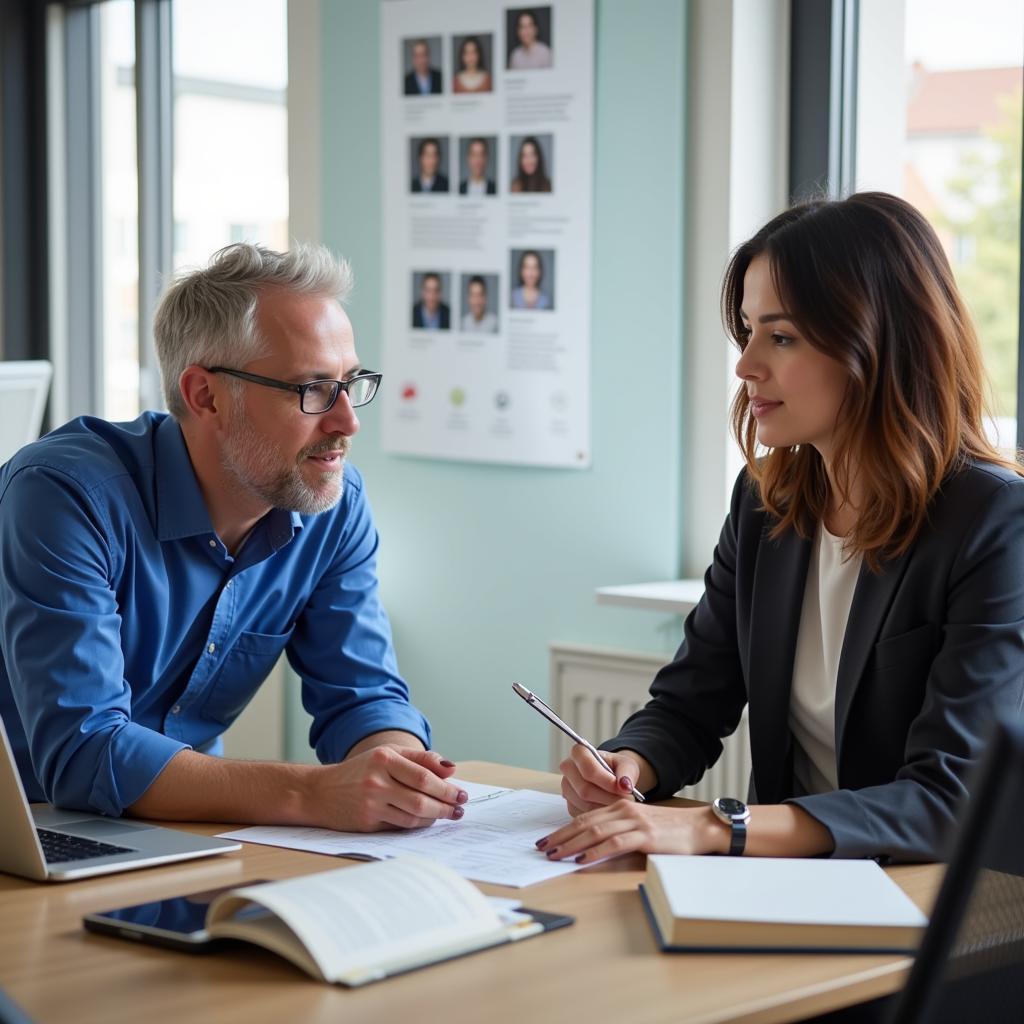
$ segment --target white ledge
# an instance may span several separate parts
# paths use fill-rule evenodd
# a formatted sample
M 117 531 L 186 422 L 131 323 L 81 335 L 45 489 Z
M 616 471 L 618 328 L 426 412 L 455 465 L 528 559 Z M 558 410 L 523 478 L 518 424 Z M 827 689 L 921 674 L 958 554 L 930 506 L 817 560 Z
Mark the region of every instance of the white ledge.
M 704 581 L 700 579 L 678 580 L 603 587 L 596 590 L 597 603 L 603 604 L 656 610 L 672 614 L 687 614 L 699 601 L 704 592 Z

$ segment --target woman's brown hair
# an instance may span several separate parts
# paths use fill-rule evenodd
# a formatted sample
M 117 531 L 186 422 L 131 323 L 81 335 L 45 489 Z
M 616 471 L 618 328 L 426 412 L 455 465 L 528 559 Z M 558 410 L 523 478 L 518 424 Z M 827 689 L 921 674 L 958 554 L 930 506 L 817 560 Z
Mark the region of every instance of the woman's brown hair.
M 833 437 L 833 473 L 840 498 L 848 498 L 854 474 L 861 499 L 849 545 L 876 572 L 884 559 L 899 556 L 911 546 L 944 479 L 972 458 L 1024 472 L 1019 465 L 999 453 L 986 437 L 983 421 L 986 384 L 977 336 L 936 233 L 917 209 L 895 196 L 878 192 L 855 194 L 843 200 L 810 200 L 777 216 L 734 252 L 722 286 L 722 311 L 727 330 L 742 349 L 747 338 L 740 312 L 745 272 L 755 257 L 764 256 L 788 316 L 810 344 L 844 366 L 848 381 Z M 772 537 L 791 529 L 808 538 L 830 509 L 831 490 L 823 461 L 812 445 L 773 448 L 763 457 L 757 454 L 756 426 L 743 385 L 732 403 L 732 427 L 765 510 L 777 520 Z

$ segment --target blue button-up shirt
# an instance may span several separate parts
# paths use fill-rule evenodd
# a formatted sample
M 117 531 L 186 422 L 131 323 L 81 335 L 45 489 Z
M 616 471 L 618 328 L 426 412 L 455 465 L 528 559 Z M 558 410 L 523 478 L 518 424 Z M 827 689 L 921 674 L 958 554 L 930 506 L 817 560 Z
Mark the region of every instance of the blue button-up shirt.
M 262 518 L 233 558 L 215 534 L 178 423 L 164 414 L 147 413 L 126 424 L 81 417 L 22 450 L 0 469 L 0 709 L 29 798 L 118 816 L 142 795 L 172 757 L 186 746 L 218 754 L 220 733 L 240 714 L 283 650 L 302 681 L 303 704 L 313 717 L 310 739 L 322 763 L 340 761 L 355 743 L 370 733 L 393 728 L 413 733 L 429 745 L 428 722 L 409 702 L 408 688 L 398 672 L 387 618 L 379 600 L 376 566 L 378 539 L 359 473 L 347 464 L 342 497 L 335 509 L 312 517 L 274 509 Z

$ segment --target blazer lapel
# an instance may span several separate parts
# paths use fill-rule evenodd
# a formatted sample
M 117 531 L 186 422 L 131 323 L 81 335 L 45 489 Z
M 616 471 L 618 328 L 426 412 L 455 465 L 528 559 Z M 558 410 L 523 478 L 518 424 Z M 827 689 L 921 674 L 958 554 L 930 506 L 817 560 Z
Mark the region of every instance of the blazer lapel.
M 789 702 L 796 643 L 812 543 L 791 531 L 777 541 L 769 540 L 766 529 L 759 543 L 752 595 L 747 677 L 751 747 L 755 789 L 760 803 L 777 803 L 790 794 L 790 737 L 788 723 Z
M 842 745 L 844 731 L 855 692 L 877 640 L 878 635 L 908 563 L 910 551 L 885 563 L 880 574 L 875 574 L 862 564 L 852 601 L 838 669 L 835 703 L 835 727 L 837 762 Z

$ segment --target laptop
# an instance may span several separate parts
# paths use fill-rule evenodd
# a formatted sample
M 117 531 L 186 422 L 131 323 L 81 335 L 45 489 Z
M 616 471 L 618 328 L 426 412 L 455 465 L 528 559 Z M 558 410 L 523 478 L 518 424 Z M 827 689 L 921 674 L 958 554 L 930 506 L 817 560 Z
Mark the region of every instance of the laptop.
M 926 931 L 906 985 L 895 1002 L 889 1024 L 963 1024 L 968 1021 L 983 1021 L 987 1024 L 1020 1024 L 1024 1019 L 1024 773 L 1024 719 L 1016 715 L 998 722 L 993 730 L 973 785 L 948 867 Z
M 4 724 L 0 718 L 0 844 L 0 871 L 40 881 L 66 881 L 218 854 L 241 849 L 240 843 L 200 836 L 129 820 L 43 806 L 32 809 L 27 800 Z

